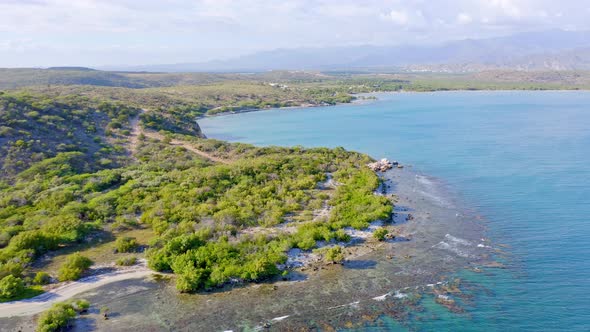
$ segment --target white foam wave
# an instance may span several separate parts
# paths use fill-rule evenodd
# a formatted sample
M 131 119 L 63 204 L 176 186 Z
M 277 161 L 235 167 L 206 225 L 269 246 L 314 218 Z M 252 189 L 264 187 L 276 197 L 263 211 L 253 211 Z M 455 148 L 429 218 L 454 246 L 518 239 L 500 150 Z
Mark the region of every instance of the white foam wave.
M 272 319 L 271 321 L 276 322 L 282 321 L 283 320 L 289 317 L 289 315 L 287 315 L 278 317 Z
M 453 245 L 443 241 L 442 241 L 432 247 L 435 248 L 445 250 L 452 252 L 461 257 L 469 258 L 471 255 L 463 250 L 459 248 L 458 248 L 456 244 L 453 244 Z
M 473 244 L 473 243 L 467 240 L 453 236 L 449 234 L 447 234 L 446 233 L 445 238 L 453 242 L 467 246 L 472 246 Z
M 418 182 L 422 184 L 428 185 L 432 185 L 433 183 L 430 179 L 425 176 L 421 175 L 416 175 L 415 177 Z
M 448 208 L 452 207 L 450 206 L 452 205 L 443 198 L 442 197 L 435 194 L 420 190 L 417 192 L 434 203 L 440 206 L 441 207 Z
M 408 297 L 408 295 L 404 293 L 402 293 L 398 291 L 396 291 L 396 292 L 393 296 L 394 298 L 401 299 Z
M 386 293 L 386 294 L 379 296 L 373 298 L 373 300 L 378 301 L 385 301 L 387 297 L 391 295 L 390 293 Z
M 385 301 L 387 297 L 391 296 L 394 298 L 398 299 L 402 299 L 408 297 L 408 295 L 397 290 L 396 289 L 395 293 L 390 292 L 383 295 L 372 298 L 373 300 L 378 301 Z M 408 289 L 408 287 L 404 288 L 407 289 Z

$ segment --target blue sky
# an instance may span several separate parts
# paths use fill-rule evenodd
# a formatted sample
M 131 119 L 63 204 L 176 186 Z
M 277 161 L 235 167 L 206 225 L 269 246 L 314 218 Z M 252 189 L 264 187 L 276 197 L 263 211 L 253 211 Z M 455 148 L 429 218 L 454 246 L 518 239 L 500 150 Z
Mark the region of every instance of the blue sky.
M 206 61 L 278 48 L 371 44 L 382 45 L 435 43 L 452 39 L 475 38 L 505 35 L 517 32 L 554 29 L 590 30 L 590 0 L 584 0 L 398 0 L 200 0 L 196 1 L 180 0 L 159 1 L 153 0 L 0 0 L 0 67 L 75 65 L 87 66 L 153 64 Z

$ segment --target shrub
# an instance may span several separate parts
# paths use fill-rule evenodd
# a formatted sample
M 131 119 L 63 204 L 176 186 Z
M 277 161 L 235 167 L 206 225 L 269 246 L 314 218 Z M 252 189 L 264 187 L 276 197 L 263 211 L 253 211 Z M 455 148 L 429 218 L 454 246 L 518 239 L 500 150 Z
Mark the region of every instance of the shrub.
M 137 258 L 133 256 L 128 256 L 130 257 L 122 257 L 118 259 L 117 258 L 116 264 L 120 266 L 130 266 L 136 264 L 137 260 Z
M 0 298 L 10 299 L 15 297 L 21 294 L 25 289 L 24 285 L 23 280 L 12 275 L 9 275 L 0 280 Z
M 335 232 L 335 239 L 340 242 L 348 242 L 351 240 L 351 236 L 341 229 L 340 229 Z
M 135 238 L 131 237 L 121 237 L 116 240 L 115 244 L 117 252 L 121 253 L 125 253 L 132 252 L 136 251 L 138 244 Z
M 60 331 L 66 329 L 69 325 L 72 319 L 76 317 L 76 311 L 72 304 L 66 303 L 56 303 L 48 310 L 41 314 L 38 321 L 37 330 L 39 332 L 49 332 Z
M 22 276 L 23 268 L 22 264 L 19 263 L 11 260 L 3 264 L 0 264 L 0 279 L 2 279 L 7 276 L 9 275 L 13 275 L 15 277 L 20 277 Z
M 84 299 L 79 299 L 72 302 L 71 302 L 73 309 L 77 311 L 78 313 L 82 313 L 87 312 L 90 306 L 90 302 Z
M 388 230 L 384 228 L 379 228 L 375 230 L 373 234 L 373 237 L 379 241 L 384 241 L 388 233 Z
M 33 277 L 33 283 L 37 285 L 45 285 L 50 283 L 51 279 L 50 275 L 48 273 L 44 272 L 38 272 L 35 275 L 34 279 Z
M 87 270 L 91 266 L 93 262 L 87 257 L 83 256 L 80 253 L 76 253 L 69 256 L 61 267 L 58 272 L 58 279 L 61 281 L 76 280 L 80 278 L 83 272 Z
M 335 263 L 341 263 L 344 259 L 344 254 L 341 246 L 336 246 L 329 248 L 326 252 L 324 258 L 326 262 Z

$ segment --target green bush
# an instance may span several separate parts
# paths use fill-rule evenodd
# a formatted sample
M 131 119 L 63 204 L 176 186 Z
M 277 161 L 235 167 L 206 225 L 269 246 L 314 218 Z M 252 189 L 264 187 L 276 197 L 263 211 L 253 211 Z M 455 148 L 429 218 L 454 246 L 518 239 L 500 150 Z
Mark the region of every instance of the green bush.
M 3 263 L 5 264 L 0 264 L 0 279 L 1 279 L 9 275 L 12 275 L 16 277 L 21 277 L 22 275 L 23 269 L 23 265 L 19 263 L 12 260 L 10 261 Z
M 72 304 L 68 303 L 55 303 L 50 309 L 46 311 L 41 314 L 38 320 L 37 329 L 38 332 L 49 332 L 62 331 L 68 328 L 71 322 L 71 320 L 75 318 L 77 314 Z
M 93 262 L 87 257 L 83 256 L 79 253 L 75 253 L 69 256 L 59 270 L 58 273 L 58 280 L 63 281 L 76 280 L 80 278 L 83 273 L 91 266 Z
M 137 258 L 133 256 L 128 256 L 130 257 L 122 257 L 118 259 L 117 258 L 116 264 L 120 266 L 128 266 L 135 265 L 137 262 Z
M 379 228 L 375 230 L 373 234 L 373 237 L 379 241 L 384 241 L 388 233 L 388 230 L 384 228 Z
M 33 283 L 37 285 L 45 285 L 50 283 L 51 279 L 50 275 L 48 273 L 44 272 L 38 272 L 35 275 L 34 279 L 33 277 Z
M 16 297 L 25 291 L 25 287 L 22 279 L 16 277 L 12 275 L 9 275 L 0 280 L 0 298 L 9 299 Z
M 90 307 L 90 302 L 84 299 L 79 299 L 72 302 L 71 303 L 72 306 L 74 310 L 75 310 L 79 313 L 83 313 L 87 311 Z
M 374 195 L 373 192 L 379 185 L 379 179 L 373 172 L 366 168 L 360 169 L 345 169 L 341 170 L 335 174 L 335 179 L 340 182 L 344 182 L 345 185 L 339 186 L 334 197 L 331 202 L 333 206 L 332 212 L 330 218 L 330 222 L 338 228 L 350 226 L 356 229 L 363 229 L 368 227 L 370 222 L 381 219 L 389 219 L 393 208 L 392 205 L 386 197 Z
M 344 254 L 341 246 L 335 246 L 326 250 L 326 252 L 324 256 L 324 260 L 327 262 L 332 263 L 340 263 L 345 259 Z
M 118 253 L 127 253 L 136 251 L 138 247 L 138 244 L 135 238 L 131 237 L 121 237 L 117 239 L 115 243 L 116 249 Z

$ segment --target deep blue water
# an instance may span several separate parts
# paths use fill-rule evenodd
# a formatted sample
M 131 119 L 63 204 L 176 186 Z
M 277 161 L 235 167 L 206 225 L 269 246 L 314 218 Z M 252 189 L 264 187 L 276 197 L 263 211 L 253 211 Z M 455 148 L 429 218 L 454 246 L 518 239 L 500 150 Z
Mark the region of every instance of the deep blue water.
M 493 244 L 509 253 L 506 270 L 497 270 L 491 275 L 469 276 L 488 290 L 477 293 L 474 305 L 464 315 L 438 314 L 413 325 L 420 330 L 549 330 L 590 331 L 590 92 L 444 92 L 435 93 L 380 94 L 375 102 L 319 108 L 275 110 L 224 116 L 200 120 L 200 126 L 209 137 L 265 145 L 339 146 L 367 153 L 376 158 L 385 157 L 413 165 L 416 170 L 440 178 L 485 218 Z

